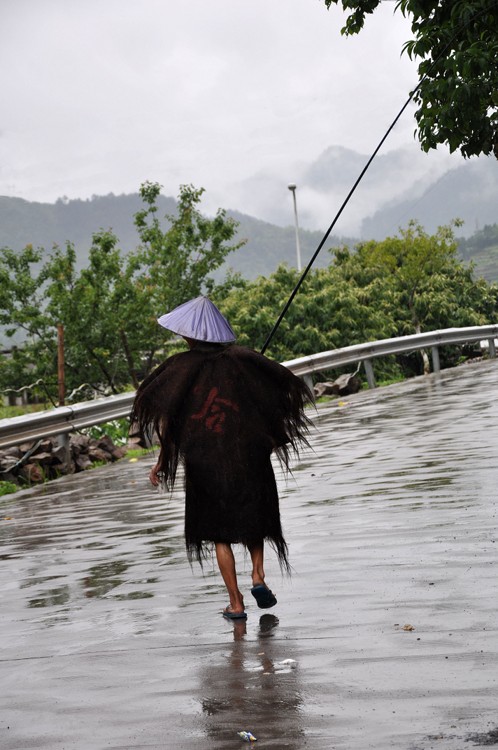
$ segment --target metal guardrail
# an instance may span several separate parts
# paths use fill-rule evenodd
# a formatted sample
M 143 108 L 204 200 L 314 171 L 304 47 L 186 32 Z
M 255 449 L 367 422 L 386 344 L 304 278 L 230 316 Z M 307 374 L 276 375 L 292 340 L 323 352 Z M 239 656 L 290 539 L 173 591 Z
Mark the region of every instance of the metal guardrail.
M 495 339 L 498 335 L 498 324 L 478 327 L 454 328 L 365 343 L 328 351 L 281 363 L 298 375 L 310 382 L 312 373 L 363 362 L 370 387 L 376 387 L 371 360 L 379 357 L 427 348 L 431 348 L 433 371 L 439 371 L 438 346 L 488 340 L 490 357 L 496 357 Z M 129 416 L 135 393 L 131 392 L 113 396 L 13 418 L 0 420 L 0 448 L 17 445 L 52 436 L 63 436 L 80 429 Z
M 135 396 L 134 392 L 113 396 L 80 403 L 70 406 L 65 406 L 8 419 L 0 420 L 0 448 L 26 443 L 56 435 L 65 435 L 81 429 L 128 416 Z
M 438 372 L 440 367 L 438 346 L 460 344 L 487 340 L 488 344 L 490 357 L 496 357 L 495 339 L 498 335 L 498 325 L 482 326 L 446 329 L 365 343 L 328 351 L 288 361 L 282 363 L 297 375 L 307 379 L 311 378 L 312 373 L 344 366 L 349 364 L 364 363 L 369 387 L 375 387 L 375 380 L 371 360 L 379 357 L 430 348 L 432 352 L 433 371 Z

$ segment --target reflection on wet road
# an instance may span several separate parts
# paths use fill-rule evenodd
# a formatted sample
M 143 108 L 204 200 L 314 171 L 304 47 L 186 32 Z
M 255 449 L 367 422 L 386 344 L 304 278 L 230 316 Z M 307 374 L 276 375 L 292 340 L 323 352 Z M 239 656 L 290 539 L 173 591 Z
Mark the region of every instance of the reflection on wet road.
M 274 614 L 259 615 L 259 623 L 254 631 L 256 638 L 246 640 L 247 626 L 245 622 L 233 622 L 233 646 L 219 658 L 211 662 L 200 674 L 200 690 L 202 710 L 204 715 L 206 737 L 217 747 L 234 747 L 234 726 L 243 731 L 251 731 L 262 745 L 276 746 L 275 741 L 286 747 L 301 747 L 305 737 L 301 714 L 303 702 L 296 659 L 284 658 L 290 649 L 277 638 L 279 620 Z
M 227 600 L 212 561 L 191 570 L 184 553 L 182 493 L 167 498 L 148 487 L 147 474 L 153 458 L 106 467 L 2 499 L 0 507 L 0 674 L 0 747 L 4 750 L 83 750 L 105 748 L 243 748 L 238 731 L 251 731 L 258 739 L 256 747 L 323 750 L 390 747 L 402 750 L 478 748 L 489 745 L 497 726 L 498 668 L 496 509 L 498 434 L 498 364 L 475 365 L 319 406 L 311 451 L 302 457 L 288 481 L 280 476 L 283 521 L 294 571 L 291 579 L 282 579 L 274 556 L 270 552 L 266 574 L 280 601 L 271 613 L 259 610 L 250 602 L 249 563 L 240 552 L 238 560 L 249 614 L 247 623 L 225 621 L 219 613 Z

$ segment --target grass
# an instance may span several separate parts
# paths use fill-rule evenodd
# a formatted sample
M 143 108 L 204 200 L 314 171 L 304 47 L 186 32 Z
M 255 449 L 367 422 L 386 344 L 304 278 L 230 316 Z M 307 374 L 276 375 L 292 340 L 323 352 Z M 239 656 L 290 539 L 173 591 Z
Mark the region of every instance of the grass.
M 135 460 L 141 457 L 150 455 L 155 448 L 150 449 L 140 448 L 127 450 L 126 454 L 122 459 L 118 459 L 118 461 L 128 460 Z M 87 470 L 98 468 L 104 466 L 109 466 L 111 463 L 103 460 L 99 460 L 91 463 L 91 467 L 90 465 Z
M 13 406 L 0 406 L 0 419 L 7 419 L 31 413 L 33 413 L 45 410 L 50 407 L 45 404 L 29 404 L 31 405 Z
M 158 450 L 158 446 L 154 446 L 151 448 L 145 448 L 131 449 L 126 452 L 125 459 L 138 458 L 150 455 L 154 450 Z
M 409 379 L 400 374 L 401 375 L 395 375 L 391 377 L 386 377 L 376 382 L 377 387 L 387 386 L 390 385 L 402 382 Z
M 0 481 L 0 496 L 1 496 L 13 493 L 20 489 L 15 483 L 8 481 Z
M 98 461 L 93 461 L 90 466 L 89 465 L 87 469 L 84 470 L 89 470 L 98 468 L 109 465 L 110 462 L 108 462 L 104 460 L 96 460 Z

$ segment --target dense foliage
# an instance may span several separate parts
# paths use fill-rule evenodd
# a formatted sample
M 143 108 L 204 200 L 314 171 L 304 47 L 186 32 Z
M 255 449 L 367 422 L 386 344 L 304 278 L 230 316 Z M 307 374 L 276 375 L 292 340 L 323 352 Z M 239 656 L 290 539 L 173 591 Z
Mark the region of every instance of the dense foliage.
M 451 152 L 458 150 L 465 156 L 494 153 L 498 159 L 498 1 L 492 0 L 398 0 L 396 6 L 404 15 L 410 17 L 413 37 L 403 48 L 411 58 L 418 60 L 419 86 L 414 98 L 418 106 L 415 116 L 418 124 L 418 136 L 424 151 L 436 148 L 438 144 L 447 144 Z M 349 14 L 343 33 L 349 35 L 361 31 L 367 15 L 374 12 L 382 0 L 324 0 L 328 8 L 333 4 L 341 5 Z
M 134 216 L 141 243 L 138 248 L 125 254 L 120 250 L 117 237 L 108 230 L 94 234 L 87 267 L 78 271 L 74 246 L 69 243 L 63 248 L 56 247 L 44 263 L 44 252 L 28 246 L 19 254 L 7 248 L 0 250 L 0 325 L 6 326 L 7 336 L 24 331 L 24 342 L 0 360 L 0 388 L 17 387 L 40 380 L 40 388 L 53 397 L 57 392 L 57 323 L 64 325 L 66 379 L 67 389 L 77 388 L 85 382 L 97 391 L 116 392 L 124 387 L 136 385 L 161 355 L 167 335 L 156 323 L 157 316 L 187 299 L 216 288 L 209 274 L 220 266 L 229 252 L 242 244 L 230 244 L 237 225 L 220 210 L 214 219 L 206 219 L 197 208 L 203 192 L 187 185 L 181 188 L 176 214 L 169 217 L 170 227 L 163 232 L 158 219 L 156 201 L 161 188 L 158 184 L 145 183 L 140 190 L 145 207 Z
M 157 218 L 158 185 L 147 183 L 141 187 L 144 208 L 134 216 L 141 242 L 137 249 L 124 254 L 114 233 L 102 230 L 94 235 L 87 268 L 78 271 L 73 245 L 54 248 L 48 260 L 30 246 L 18 253 L 6 248 L 0 251 L 0 322 L 12 336 L 22 330 L 25 334 L 24 342 L 0 358 L 0 390 L 39 382 L 38 394 L 45 392 L 55 401 L 57 390 L 56 324 L 64 325 L 67 391 L 88 383 L 94 391 L 110 393 L 136 386 L 152 367 L 182 344 L 156 324 L 160 314 L 201 293 L 209 293 L 235 328 L 239 343 L 260 350 L 297 281 L 297 271 L 282 264 L 271 276 L 249 281 L 235 275 L 216 285 L 209 275 L 237 245 L 231 244 L 237 225 L 220 210 L 214 219 L 205 219 L 197 209 L 203 191 L 187 186 L 181 189 L 177 213 L 170 217 L 169 229 L 163 231 Z M 311 270 L 266 354 L 279 361 L 349 345 L 428 330 L 495 323 L 498 309 L 498 287 L 473 277 L 473 268 L 459 262 L 453 227 L 443 227 L 431 236 L 414 222 L 397 236 L 334 249 L 328 267 Z M 376 363 L 378 377 L 418 374 L 424 370 L 424 359 L 417 353 Z M 442 366 L 454 363 L 460 352 L 455 348 L 441 353 Z
M 463 266 L 456 256 L 457 244 L 451 227 L 443 227 L 434 235 L 428 235 L 418 224 L 412 223 L 397 236 L 359 244 L 353 252 L 346 247 L 335 249 L 330 267 L 311 272 L 287 313 L 267 354 L 281 361 L 313 353 L 369 341 L 437 329 L 494 323 L 498 309 L 498 286 L 473 278 L 472 267 Z M 218 301 L 239 335 L 239 342 L 257 348 L 261 347 L 298 279 L 298 273 L 282 265 L 272 276 L 243 284 Z M 380 375 L 406 374 L 411 376 L 424 370 L 423 358 L 418 354 L 411 357 L 401 357 L 395 362 L 376 362 Z M 442 354 L 442 364 L 453 364 L 458 352 L 454 349 Z

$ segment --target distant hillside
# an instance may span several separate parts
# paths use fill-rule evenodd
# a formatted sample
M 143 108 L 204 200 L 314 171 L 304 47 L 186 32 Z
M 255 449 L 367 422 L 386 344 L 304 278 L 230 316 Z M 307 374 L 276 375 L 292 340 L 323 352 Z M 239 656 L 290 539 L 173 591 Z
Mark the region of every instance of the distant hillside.
M 54 244 L 63 245 L 68 241 L 74 243 L 80 268 L 85 265 L 91 243 L 92 234 L 101 229 L 111 229 L 118 237 L 123 251 L 128 251 L 137 247 L 139 239 L 133 220 L 134 214 L 143 207 L 138 194 L 116 196 L 111 194 L 106 196 L 95 196 L 88 200 L 59 200 L 55 204 L 33 203 L 18 198 L 0 197 L 0 245 L 19 251 L 29 243 L 49 251 Z M 294 226 L 279 227 L 235 211 L 226 211 L 239 223 L 238 238 L 247 240 L 246 245 L 228 257 L 226 267 L 239 272 L 248 279 L 272 273 L 280 263 L 285 262 L 292 266 L 296 264 L 296 247 Z M 300 230 L 301 253 L 303 265 L 309 260 L 322 238 L 322 232 Z M 325 248 L 355 241 L 351 239 L 334 237 L 328 241 L 319 258 L 317 266 L 326 266 L 331 258 Z M 175 214 L 176 202 L 173 198 L 161 196 L 159 203 L 160 216 Z
M 460 232 L 467 238 L 486 225 L 498 222 L 498 161 L 493 157 L 481 157 L 466 162 L 435 179 L 420 192 L 415 186 L 378 210 L 370 217 L 363 220 L 361 228 L 361 235 L 367 238 L 380 239 L 395 234 L 400 226 L 405 226 L 410 219 L 416 219 L 429 232 L 435 232 L 438 226 L 449 224 L 452 219 L 460 218 L 465 222 Z
M 267 275 L 274 271 L 280 263 L 286 263 L 290 266 L 296 266 L 296 240 L 294 227 L 281 227 L 247 216 L 236 211 L 226 212 L 239 222 L 238 237 L 249 240 L 245 246 L 228 257 L 226 265 L 236 271 L 240 272 L 245 278 L 252 279 L 260 275 Z M 299 234 L 302 265 L 304 269 L 323 238 L 323 233 L 319 231 L 311 231 L 300 229 Z M 354 238 L 333 236 L 328 239 L 315 263 L 315 267 L 325 267 L 330 263 L 331 257 L 327 249 L 345 245 L 353 245 L 358 241 Z
M 88 200 L 59 200 L 54 204 L 29 202 L 18 198 L 0 197 L 0 245 L 20 250 L 30 243 L 49 251 L 54 244 L 64 245 L 66 241 L 74 242 L 80 267 L 85 266 L 93 233 L 101 229 L 112 229 L 118 236 L 122 250 L 126 252 L 137 247 L 139 238 L 133 222 L 134 214 L 143 207 L 138 194 L 110 196 L 95 196 Z M 295 226 L 282 227 L 233 210 L 226 212 L 239 223 L 238 238 L 248 240 L 245 246 L 228 257 L 225 267 L 214 274 L 218 280 L 228 267 L 239 272 L 246 278 L 251 279 L 272 273 L 280 263 L 285 262 L 291 266 L 296 266 Z M 478 175 L 472 183 L 468 171 L 461 172 L 457 168 L 455 176 L 448 173 L 417 203 L 407 201 L 377 214 L 380 223 L 364 222 L 364 226 L 372 226 L 372 237 L 382 239 L 388 234 L 396 234 L 399 225 L 406 225 L 410 218 L 417 218 L 427 231 L 434 231 L 440 223 L 446 223 L 454 217 L 443 215 L 448 208 L 441 204 L 442 196 L 435 194 L 440 185 L 443 193 L 449 182 L 466 189 L 468 197 L 477 191 Z M 482 229 L 471 236 L 460 238 L 460 253 L 465 260 L 472 260 L 476 265 L 476 275 L 498 282 L 498 234 L 496 216 Z M 322 231 L 299 230 L 303 266 L 307 263 L 323 237 Z M 325 266 L 331 261 L 328 249 L 342 244 L 355 245 L 359 239 L 333 236 L 326 242 L 316 264 L 319 268 Z M 481 204 L 493 218 L 498 211 L 497 193 L 488 179 L 488 194 L 494 198 L 487 202 L 486 191 L 482 192 Z M 159 203 L 159 216 L 175 214 L 176 202 L 173 198 L 161 196 Z M 416 207 L 429 204 L 433 198 L 436 205 L 432 210 L 432 219 Z M 383 235 L 379 228 L 383 221 L 389 230 Z M 473 170 L 480 171 L 479 162 L 475 162 Z M 394 226 L 394 215 L 401 220 Z M 349 167 L 353 170 L 358 166 L 356 162 Z M 498 179 L 498 163 L 494 168 Z M 493 204 L 488 210 L 488 202 Z
M 116 196 L 112 194 L 106 196 L 94 196 L 89 200 L 58 200 L 55 204 L 30 202 L 19 198 L 0 197 L 0 246 L 6 246 L 15 250 L 24 248 L 28 244 L 50 250 L 54 244 L 63 245 L 68 241 L 74 242 L 81 265 L 84 265 L 91 242 L 92 234 L 102 229 L 112 229 L 120 239 L 121 247 L 126 250 L 136 247 L 139 240 L 133 221 L 134 214 L 144 206 L 138 194 Z M 174 213 L 176 206 L 175 199 L 162 197 L 160 204 L 162 213 Z
M 458 217 L 466 222 L 459 233 L 467 238 L 483 227 L 498 222 L 498 161 L 493 157 L 480 157 L 464 161 L 461 156 L 439 150 L 425 154 L 415 142 L 377 155 L 342 214 L 337 224 L 337 231 L 346 238 L 379 239 L 395 234 L 413 218 L 430 232 Z M 19 198 L 0 198 L 0 244 L 20 248 L 29 243 L 50 249 L 53 243 L 62 244 L 69 240 L 75 244 L 81 266 L 85 263 L 92 234 L 102 228 L 112 228 L 125 251 L 136 247 L 139 239 L 133 223 L 133 215 L 143 207 L 138 194 L 116 196 L 111 194 L 84 200 L 59 199 L 55 204 L 28 202 Z M 294 214 L 291 194 L 282 175 L 263 171 L 228 187 L 229 202 L 220 205 L 240 223 L 239 236 L 248 239 L 247 245 L 229 258 L 228 265 L 250 278 L 272 272 L 281 261 L 295 266 Z M 313 163 L 293 165 L 291 178 L 296 184 L 303 263 L 310 257 L 367 162 L 369 155 L 335 145 L 328 147 Z M 162 196 L 159 208 L 162 215 L 175 213 L 175 199 Z M 204 205 L 212 216 L 218 206 L 206 192 Z M 341 244 L 341 237 L 331 237 L 325 248 Z M 487 274 L 493 273 L 494 255 L 484 262 L 488 267 Z M 318 259 L 321 265 L 328 263 L 326 248 Z
M 466 221 L 461 233 L 467 237 L 483 226 L 498 221 L 498 161 L 493 157 L 478 157 L 466 161 L 458 154 L 450 154 L 444 149 L 423 153 L 415 140 L 401 148 L 379 153 L 374 159 L 340 217 L 336 227 L 339 233 L 364 239 L 380 239 L 394 234 L 411 219 L 417 219 L 429 232 L 457 217 Z M 340 146 L 330 146 L 311 164 L 293 165 L 288 177 L 297 185 L 297 200 L 300 226 L 309 229 L 325 229 L 331 222 L 371 156 Z M 229 208 L 244 207 L 245 212 L 278 226 L 292 224 L 292 198 L 280 173 L 260 172 L 231 187 Z
M 498 283 L 498 224 L 488 225 L 467 239 L 461 239 L 459 242 L 459 252 L 462 258 L 466 261 L 472 261 L 475 265 L 475 276 L 484 278 L 488 281 Z

